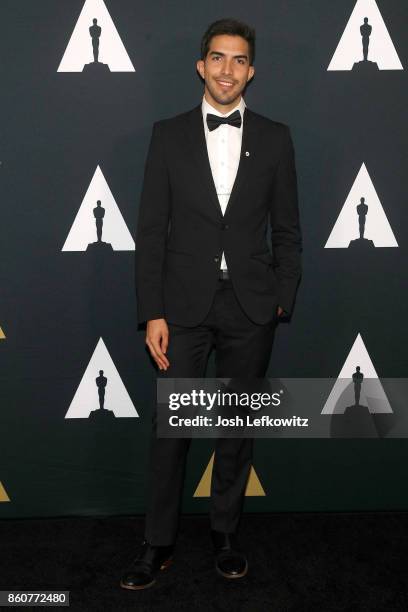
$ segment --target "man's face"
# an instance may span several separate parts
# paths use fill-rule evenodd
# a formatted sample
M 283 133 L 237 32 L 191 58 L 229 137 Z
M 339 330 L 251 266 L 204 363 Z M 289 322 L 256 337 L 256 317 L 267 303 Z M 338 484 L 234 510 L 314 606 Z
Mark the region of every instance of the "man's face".
M 211 39 L 208 53 L 205 59 L 197 61 L 197 69 L 205 82 L 205 90 L 208 101 L 224 106 L 232 105 L 240 96 L 246 84 L 253 76 L 255 69 L 249 62 L 249 45 L 245 39 L 236 35 L 218 35 Z

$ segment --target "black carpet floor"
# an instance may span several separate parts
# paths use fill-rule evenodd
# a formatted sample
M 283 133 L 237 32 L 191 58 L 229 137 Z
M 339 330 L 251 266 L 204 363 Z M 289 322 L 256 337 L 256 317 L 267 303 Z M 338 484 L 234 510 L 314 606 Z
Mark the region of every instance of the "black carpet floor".
M 408 610 L 408 513 L 394 513 L 244 514 L 240 529 L 240 541 L 248 556 L 250 570 L 245 578 L 234 580 L 225 580 L 215 573 L 207 516 L 185 516 L 181 518 L 175 561 L 171 567 L 161 573 L 155 586 L 144 591 L 127 591 L 119 587 L 120 575 L 136 554 L 143 533 L 143 517 L 41 519 L 29 520 L 4 520 L 0 522 L 0 545 L 1 555 L 0 590 L 61 589 L 70 591 L 70 610 L 112 612 L 120 611 L 229 612 L 294 612 L 365 611 L 392 612 Z

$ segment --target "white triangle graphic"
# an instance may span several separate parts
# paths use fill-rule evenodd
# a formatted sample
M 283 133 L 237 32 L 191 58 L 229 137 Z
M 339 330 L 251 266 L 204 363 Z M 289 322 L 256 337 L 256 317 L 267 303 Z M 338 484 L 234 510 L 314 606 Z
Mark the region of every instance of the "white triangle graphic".
M 68 44 L 59 66 L 57 72 L 82 72 L 85 64 L 93 64 L 94 60 L 92 40 L 89 29 L 93 24 L 93 19 L 97 19 L 97 24 L 101 29 L 99 40 L 99 51 L 98 62 L 107 65 L 111 72 L 134 72 L 135 70 L 116 28 L 103 0 L 86 0 L 78 19 Z
M 359 405 L 366 406 L 371 414 L 376 413 L 391 413 L 393 412 L 364 343 L 359 332 L 327 400 L 321 414 L 343 414 L 348 406 L 353 406 L 355 403 L 355 391 L 352 377 L 359 365 L 360 371 L 364 376 L 362 383 Z
M 64 244 L 62 251 L 85 251 L 89 245 L 98 241 L 95 213 L 98 215 L 98 201 L 101 201 L 100 208 L 105 210 L 103 218 L 102 235 L 102 241 L 111 245 L 114 251 L 130 251 L 135 250 L 135 243 L 127 227 L 110 189 L 99 165 L 98 165 Z
M 359 28 L 364 24 L 364 18 L 368 18 L 368 24 L 373 28 L 369 37 L 368 53 L 367 57 L 368 61 L 376 63 L 380 70 L 404 70 L 375 0 L 357 0 L 348 22 L 329 65 L 327 71 L 345 71 L 352 70 L 354 64 L 363 60 L 363 51 L 362 36 Z
M 348 248 L 351 240 L 355 240 L 360 237 L 359 228 L 359 217 L 356 207 L 361 204 L 361 198 L 365 198 L 363 204 L 369 207 L 365 216 L 364 239 L 372 241 L 375 247 L 399 247 L 366 167 L 363 163 L 351 188 L 346 200 L 326 243 L 324 248 Z
M 88 418 L 93 410 L 100 410 L 98 387 L 96 380 L 100 375 L 100 370 L 104 371 L 102 376 L 107 379 L 105 389 L 105 393 L 103 410 L 108 410 L 113 412 L 115 417 L 138 417 L 138 414 L 104 343 L 102 338 L 100 338 L 95 349 L 80 383 L 73 399 L 67 412 L 64 418 Z

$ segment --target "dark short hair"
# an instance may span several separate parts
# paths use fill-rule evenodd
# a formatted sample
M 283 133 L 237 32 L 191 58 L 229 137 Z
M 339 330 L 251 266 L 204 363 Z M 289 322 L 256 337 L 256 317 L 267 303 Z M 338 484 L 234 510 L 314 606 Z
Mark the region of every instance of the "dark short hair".
M 255 29 L 244 23 L 234 19 L 228 18 L 224 18 L 216 21 L 209 25 L 201 40 L 201 59 L 205 60 L 209 50 L 211 40 L 214 36 L 227 34 L 228 35 L 236 35 L 242 37 L 248 42 L 249 50 L 249 62 L 252 66 L 255 58 Z

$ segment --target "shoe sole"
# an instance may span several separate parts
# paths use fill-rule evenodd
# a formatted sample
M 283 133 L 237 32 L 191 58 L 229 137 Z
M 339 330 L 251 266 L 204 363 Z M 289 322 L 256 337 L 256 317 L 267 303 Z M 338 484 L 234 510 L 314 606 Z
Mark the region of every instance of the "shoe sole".
M 217 573 L 225 578 L 230 579 L 240 578 L 246 575 L 248 571 L 248 564 L 247 562 L 245 568 L 241 573 L 237 574 L 230 574 L 222 572 L 216 565 L 216 569 Z
M 156 578 L 152 581 L 144 585 L 135 585 L 133 586 L 124 584 L 121 580 L 120 583 L 120 587 L 125 589 L 132 590 L 141 590 L 146 589 L 152 586 L 156 583 Z M 168 568 L 172 563 L 173 561 L 173 557 L 172 557 L 167 560 L 161 565 L 160 570 L 164 570 Z

